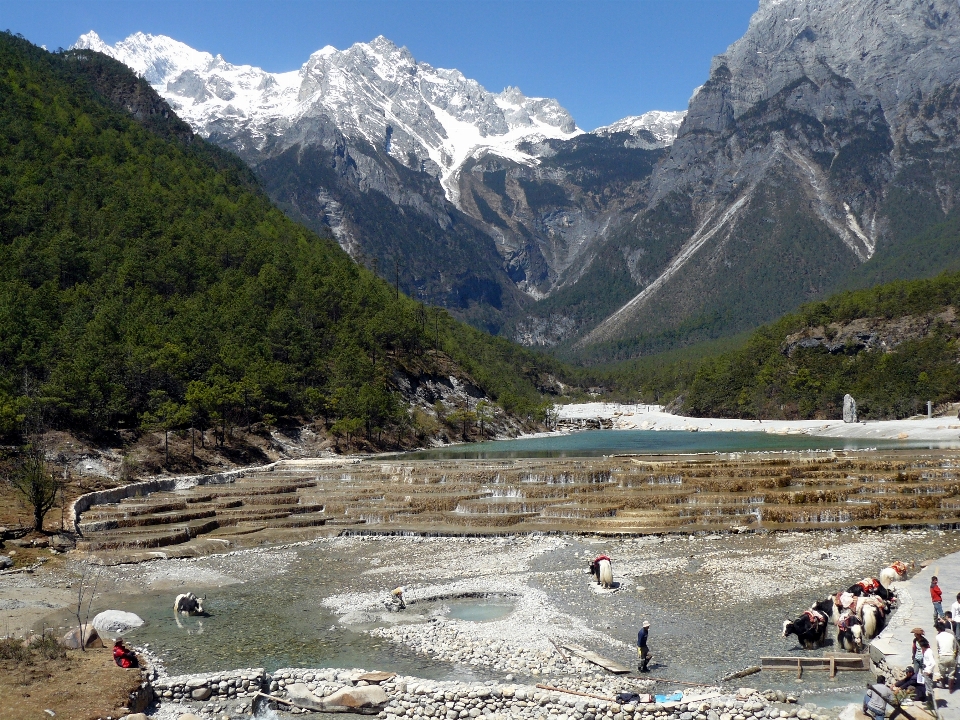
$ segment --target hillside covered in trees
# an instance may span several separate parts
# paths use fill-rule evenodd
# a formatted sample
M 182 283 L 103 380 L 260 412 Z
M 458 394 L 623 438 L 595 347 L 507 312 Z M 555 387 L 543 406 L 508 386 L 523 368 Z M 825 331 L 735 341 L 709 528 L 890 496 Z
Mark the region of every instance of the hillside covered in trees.
M 51 425 L 95 435 L 119 429 L 209 427 L 325 418 L 335 431 L 398 438 L 410 424 L 409 393 L 425 378 L 461 377 L 508 413 L 532 418 L 543 407 L 541 392 L 561 369 L 548 360 L 454 321 L 444 312 L 415 303 L 347 257 L 336 244 L 291 221 L 270 202 L 242 161 L 194 136 L 152 89 L 122 65 L 90 51 L 49 53 L 16 36 L 3 33 L 0 40 L 0 433 L 15 435 L 28 405 L 40 406 Z
M 927 400 L 935 404 L 960 401 L 960 316 L 960 272 L 925 280 L 899 281 L 865 290 L 844 293 L 807 305 L 752 334 L 740 348 L 701 360 L 693 373 L 688 365 L 672 364 L 673 374 L 662 367 L 640 369 L 632 379 L 635 384 L 645 371 L 650 379 L 678 381 L 670 390 L 681 395 L 675 406 L 679 412 L 692 415 L 750 418 L 840 418 L 844 394 L 850 393 L 856 400 L 862 419 L 900 418 L 926 411 Z

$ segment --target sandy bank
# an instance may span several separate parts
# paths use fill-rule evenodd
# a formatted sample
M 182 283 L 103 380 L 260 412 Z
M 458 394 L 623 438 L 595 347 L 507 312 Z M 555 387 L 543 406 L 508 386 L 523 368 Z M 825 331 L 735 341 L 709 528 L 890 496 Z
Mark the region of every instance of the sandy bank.
M 686 417 L 667 413 L 658 405 L 603 403 L 598 402 L 557 406 L 559 424 L 569 429 L 575 429 L 579 423 L 585 426 L 592 421 L 601 421 L 617 430 L 690 431 L 732 432 L 763 432 L 780 435 L 806 435 L 827 437 L 945 443 L 960 445 L 960 419 L 952 416 L 930 418 L 919 416 L 901 420 L 875 421 L 848 424 L 840 420 L 754 420 Z

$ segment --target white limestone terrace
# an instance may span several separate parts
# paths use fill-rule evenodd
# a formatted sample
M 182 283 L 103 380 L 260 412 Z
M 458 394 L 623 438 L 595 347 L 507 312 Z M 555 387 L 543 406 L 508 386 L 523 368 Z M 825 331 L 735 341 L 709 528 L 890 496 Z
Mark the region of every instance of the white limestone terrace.
M 328 117 L 346 137 L 362 137 L 407 165 L 412 154 L 425 169 L 438 175 L 450 201 L 456 202 L 456 175 L 465 160 L 488 152 L 522 163 L 537 164 L 538 158 L 516 148 L 521 142 L 572 138 L 582 133 L 570 115 L 555 99 L 527 97 L 513 86 L 494 94 L 456 70 L 435 68 L 415 60 L 406 48 L 399 48 L 381 35 L 369 43 L 358 43 L 343 51 L 328 46 L 314 53 L 299 70 L 275 74 L 249 65 L 236 65 L 165 36 L 136 33 L 113 45 L 106 45 L 94 30 L 80 37 L 73 47 L 95 50 L 123 62 L 148 81 L 202 137 L 217 132 L 244 130 L 258 148 L 271 136 L 280 136 L 303 119 Z
M 720 418 L 700 418 L 675 415 L 663 411 L 663 406 L 656 405 L 607 403 L 598 402 L 556 406 L 559 423 L 575 428 L 579 421 L 603 420 L 617 430 L 741 432 L 762 432 L 781 435 L 804 435 L 871 440 L 893 440 L 941 443 L 960 446 L 960 420 L 956 415 L 935 417 L 917 416 L 908 419 L 846 423 L 840 420 L 755 420 Z

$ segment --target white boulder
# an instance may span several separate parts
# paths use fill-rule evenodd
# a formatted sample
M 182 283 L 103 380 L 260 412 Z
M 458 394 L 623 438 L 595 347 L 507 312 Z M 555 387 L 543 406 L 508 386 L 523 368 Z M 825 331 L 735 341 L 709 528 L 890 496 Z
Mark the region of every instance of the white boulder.
M 93 619 L 92 624 L 97 631 L 103 634 L 122 634 L 134 628 L 140 627 L 144 624 L 144 620 L 137 615 L 133 613 L 117 610 L 107 610 L 100 613 Z

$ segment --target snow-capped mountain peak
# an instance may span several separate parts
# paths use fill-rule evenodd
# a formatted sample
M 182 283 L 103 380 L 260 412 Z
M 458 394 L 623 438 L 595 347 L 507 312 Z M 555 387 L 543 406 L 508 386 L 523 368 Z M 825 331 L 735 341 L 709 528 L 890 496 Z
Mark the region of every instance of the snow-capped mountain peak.
M 457 202 L 456 177 L 463 162 L 483 152 L 497 154 L 523 163 L 536 164 L 539 159 L 517 149 L 518 144 L 530 139 L 569 138 L 581 133 L 570 114 L 554 99 L 528 97 L 513 86 L 496 95 L 454 69 L 439 69 L 417 61 L 408 50 L 381 36 L 341 51 L 328 46 L 313 53 L 298 71 L 270 73 L 254 66 L 233 64 L 165 36 L 136 33 L 111 46 L 92 31 L 80 37 L 74 47 L 99 51 L 125 63 L 148 81 L 201 136 L 214 133 L 245 134 L 259 148 L 271 138 L 283 138 L 300 120 L 327 118 L 348 138 L 361 138 L 405 164 L 438 175 L 450 200 Z M 295 132 L 289 144 L 302 140 Z
M 594 129 L 594 134 L 605 136 L 625 132 L 631 134 L 631 139 L 625 142 L 630 147 L 641 147 L 647 149 L 670 146 L 677 136 L 687 111 L 650 111 L 638 116 L 629 116 L 610 125 Z

